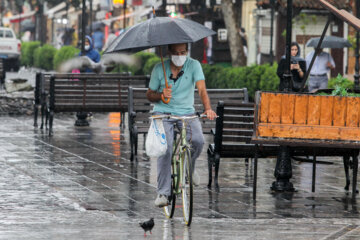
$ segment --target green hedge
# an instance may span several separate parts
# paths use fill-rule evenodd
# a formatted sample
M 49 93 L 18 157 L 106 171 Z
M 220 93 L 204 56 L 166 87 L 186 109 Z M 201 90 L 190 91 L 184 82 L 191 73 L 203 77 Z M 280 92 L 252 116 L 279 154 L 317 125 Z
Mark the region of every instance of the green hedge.
M 336 85 L 337 86 L 347 89 L 353 89 L 354 87 L 354 82 L 353 82 L 339 74 L 338 75 L 336 78 L 331 78 L 328 83 L 328 88 L 331 89 L 335 89 Z
M 37 48 L 40 47 L 40 42 L 38 41 L 35 41 L 31 42 L 23 42 L 21 48 L 21 65 L 26 66 L 33 66 L 34 64 L 34 53 Z
M 56 48 L 51 45 L 47 44 L 46 44 L 41 47 L 37 48 L 34 53 L 34 66 L 49 71 L 49 70 L 53 70 L 53 60 L 55 55 L 57 51 Z
M 115 67 L 111 72 L 115 73 L 126 72 L 130 72 L 134 75 L 146 75 L 151 74 L 152 69 L 155 64 L 159 62 L 160 62 L 160 58 L 155 54 L 153 53 L 143 52 L 139 52 L 134 55 L 137 59 L 138 59 L 139 63 L 137 67 L 135 66 L 128 66 L 120 64 Z
M 146 75 L 150 75 L 152 71 L 152 70 L 157 63 L 161 62 L 161 59 L 159 57 L 155 56 L 154 57 L 148 58 L 143 68 L 143 73 Z
M 61 63 L 67 60 L 75 57 L 79 55 L 80 49 L 76 48 L 72 46 L 65 46 L 60 49 L 56 51 L 53 61 L 53 68 L 57 70 Z
M 248 89 L 249 97 L 253 98 L 256 91 L 259 90 L 263 90 L 274 91 L 278 89 L 279 81 L 280 81 L 276 73 L 277 68 L 277 64 L 270 66 L 269 64 L 259 65 L 254 65 L 247 67 L 225 67 L 218 65 L 212 65 L 204 64 L 202 65 L 205 76 L 207 88 L 242 88 L 246 87 Z

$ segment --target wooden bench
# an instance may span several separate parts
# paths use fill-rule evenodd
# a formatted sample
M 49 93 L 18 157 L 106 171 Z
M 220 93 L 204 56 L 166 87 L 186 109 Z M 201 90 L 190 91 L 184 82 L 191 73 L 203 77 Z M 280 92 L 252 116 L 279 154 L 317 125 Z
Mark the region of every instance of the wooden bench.
M 129 109 L 128 111 L 129 115 L 129 124 L 128 122 L 130 139 L 131 149 L 131 159 L 137 156 L 138 142 L 138 135 L 143 134 L 145 138 L 148 131 L 149 125 L 150 125 L 149 120 L 150 113 L 153 107 L 153 105 L 147 100 L 146 95 L 147 88 L 134 88 L 130 87 L 129 90 L 129 105 L 128 103 Z M 208 94 L 212 104 L 212 108 L 215 109 L 216 107 L 216 103 L 221 99 L 225 99 L 229 102 L 233 103 L 237 103 L 248 102 L 248 97 L 247 88 L 241 89 L 207 89 Z M 204 134 L 210 134 L 211 129 L 215 129 L 215 121 L 211 121 L 207 119 L 202 119 L 201 121 Z M 204 111 L 199 95 L 197 94 L 198 90 L 195 90 L 195 94 L 194 103 L 195 111 L 201 113 Z
M 50 89 L 49 108 L 50 112 L 49 125 L 49 134 L 52 135 L 52 130 L 54 114 L 58 112 L 121 112 L 122 122 L 124 122 L 124 116 L 128 109 L 128 87 L 132 86 L 147 87 L 149 80 L 149 76 L 144 76 L 140 75 L 134 76 L 127 76 L 115 74 L 56 74 L 50 76 Z
M 4 87 L 5 75 L 5 69 L 4 62 L 2 58 L 0 58 L 0 83 L 2 87 Z
M 257 146 L 257 150 L 255 144 L 251 143 L 254 132 L 254 103 L 237 103 L 237 104 L 220 101 L 216 109 L 218 117 L 216 120 L 216 129 L 212 132 L 214 135 L 214 142 L 209 145 L 208 152 L 208 160 L 209 178 L 208 187 L 211 187 L 212 183 L 212 169 L 215 168 L 215 176 L 214 180 L 216 189 L 218 186 L 218 176 L 220 160 L 222 158 L 255 158 L 255 152 L 257 152 L 257 158 L 263 158 L 274 157 L 278 155 L 279 145 L 261 144 Z M 345 189 L 348 190 L 350 182 L 348 171 L 349 160 L 350 156 L 353 156 L 353 152 L 348 149 L 337 149 L 316 147 L 318 148 L 293 146 L 290 149 L 290 154 L 292 157 L 297 156 L 313 156 L 316 162 L 316 156 L 340 156 L 344 157 L 344 162 L 346 178 L 346 184 Z M 256 183 L 257 185 L 256 173 L 257 169 L 255 167 L 254 172 L 253 194 L 254 200 L 256 197 Z M 315 171 L 314 173 L 312 185 L 312 190 L 315 191 Z
M 36 83 L 34 91 L 34 126 L 36 127 L 38 126 L 37 121 L 39 108 L 41 108 L 40 113 L 41 111 L 41 122 L 40 129 L 43 129 L 44 125 L 47 127 L 47 125 L 49 114 L 49 103 L 50 83 L 50 79 L 53 75 L 57 79 L 65 79 L 74 80 L 90 78 L 93 79 L 100 79 L 103 77 L 109 79 L 111 78 L 116 79 L 120 79 L 125 76 L 130 76 L 130 73 L 122 73 L 112 74 L 108 73 L 100 74 L 89 73 L 71 74 L 57 74 L 44 72 L 42 73 L 37 73 L 36 78 Z M 144 86 L 143 81 L 133 81 L 134 86 Z M 128 84 L 123 87 L 128 88 Z M 124 115 L 122 115 L 122 120 L 124 119 Z M 138 80 L 138 77 L 133 78 Z M 146 78 L 148 76 L 141 76 Z M 126 79 L 127 82 L 130 79 Z M 121 85 L 126 84 L 125 82 Z

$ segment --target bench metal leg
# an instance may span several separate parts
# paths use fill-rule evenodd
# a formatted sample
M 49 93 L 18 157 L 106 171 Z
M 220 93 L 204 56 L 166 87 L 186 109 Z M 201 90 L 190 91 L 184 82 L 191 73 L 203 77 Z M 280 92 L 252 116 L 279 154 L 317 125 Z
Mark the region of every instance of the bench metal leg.
M 38 120 L 38 115 L 39 105 L 35 104 L 34 105 L 34 127 L 38 127 L 37 118 Z
M 346 184 L 344 188 L 347 192 L 349 190 L 350 182 L 349 170 L 350 164 L 350 157 L 349 155 L 345 155 L 344 157 L 343 155 L 343 162 L 345 174 L 346 180 Z
M 40 129 L 43 129 L 44 123 L 44 118 L 46 113 L 45 112 L 45 108 L 44 104 L 41 104 L 41 124 Z
M 134 156 L 137 157 L 138 141 L 138 131 L 136 125 L 133 129 L 133 136 L 134 152 Z
M 214 154 L 210 151 L 210 145 L 207 151 L 208 165 L 208 188 L 211 188 L 212 182 L 212 169 L 214 162 Z
M 45 118 L 46 116 L 45 121 L 45 129 L 48 129 L 49 115 L 50 113 L 48 108 L 46 106 L 45 110 L 46 108 L 45 113 Z
M 52 111 L 50 112 L 49 123 L 49 136 L 52 136 L 53 134 L 53 129 L 52 131 L 53 124 L 54 112 Z
M 120 115 L 121 113 L 120 119 L 121 117 L 121 121 L 120 126 L 123 130 L 125 127 L 125 112 L 121 112 Z
M 256 198 L 257 182 L 257 172 L 258 156 L 258 144 L 255 144 L 255 148 L 254 161 L 254 172 L 253 189 L 253 196 L 254 204 L 256 204 Z
M 215 178 L 214 176 L 215 188 L 217 189 L 219 188 L 218 181 L 219 163 L 220 165 L 220 155 L 216 153 L 215 154 L 214 160 L 215 162 Z
M 356 153 L 354 153 L 352 157 L 353 161 L 353 175 L 352 192 L 352 199 L 355 200 L 357 191 L 357 181 L 358 165 L 358 152 Z
M 313 160 L 312 179 L 312 192 L 315 192 L 315 188 L 316 174 L 316 156 L 314 153 Z

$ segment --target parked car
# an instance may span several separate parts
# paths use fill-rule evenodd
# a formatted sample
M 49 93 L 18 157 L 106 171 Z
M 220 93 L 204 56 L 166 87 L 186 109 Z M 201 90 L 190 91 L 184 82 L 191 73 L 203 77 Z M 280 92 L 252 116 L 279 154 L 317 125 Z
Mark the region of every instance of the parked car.
M 21 42 L 17 39 L 15 34 L 13 30 L 11 28 L 1 27 L 0 28 L 0 57 L 3 61 L 5 71 L 18 71 L 20 66 L 21 46 Z

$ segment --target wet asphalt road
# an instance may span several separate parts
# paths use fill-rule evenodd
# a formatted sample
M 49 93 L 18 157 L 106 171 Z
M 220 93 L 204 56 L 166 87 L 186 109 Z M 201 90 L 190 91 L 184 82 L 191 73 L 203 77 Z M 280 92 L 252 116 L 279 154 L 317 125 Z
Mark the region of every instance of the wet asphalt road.
M 247 165 L 243 159 L 222 159 L 219 173 L 220 192 L 207 189 L 207 167 L 206 148 L 198 160 L 197 169 L 201 177 L 201 185 L 195 189 L 194 219 L 191 227 L 184 226 L 181 208 L 177 209 L 175 219 L 166 220 L 162 210 L 153 205 L 156 194 L 156 160 L 147 158 L 143 153 L 143 140 L 140 136 L 139 160 L 131 163 L 130 159 L 128 130 L 120 131 L 118 114 L 95 114 L 90 127 L 74 128 L 74 115 L 55 115 L 54 128 L 54 136 L 48 137 L 47 132 L 33 127 L 33 118 L 0 116 L 0 239 L 144 239 L 144 233 L 138 223 L 147 220 L 151 217 L 155 217 L 155 228 L 145 239 L 328 239 L 360 239 L 360 229 L 359 212 L 357 208 L 358 196 L 356 202 L 351 202 L 351 195 L 343 190 L 345 182 L 341 158 L 321 158 L 335 163 L 331 165 L 318 164 L 316 192 L 311 193 L 311 163 L 293 162 L 293 176 L 292 181 L 297 191 L 293 193 L 272 193 L 269 188 L 274 179 L 273 174 L 276 159 L 261 159 L 259 163 L 257 200 L 255 204 L 252 199 L 253 165 L 251 160 Z

